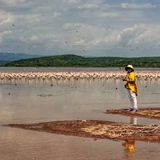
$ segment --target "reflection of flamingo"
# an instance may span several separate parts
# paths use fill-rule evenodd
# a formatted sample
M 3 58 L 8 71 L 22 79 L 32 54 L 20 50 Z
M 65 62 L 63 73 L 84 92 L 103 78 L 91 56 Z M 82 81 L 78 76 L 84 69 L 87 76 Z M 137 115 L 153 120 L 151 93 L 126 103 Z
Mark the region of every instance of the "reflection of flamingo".
M 5 79 L 10 80 L 23 80 L 21 79 L 30 80 L 37 80 L 35 79 L 41 80 L 39 79 L 46 80 L 50 80 L 54 79 L 58 80 L 62 80 L 69 79 L 67 80 L 73 79 L 77 79 L 75 80 L 82 79 L 111 79 L 109 78 L 118 79 L 122 79 L 125 75 L 125 73 L 121 71 L 90 71 L 84 72 L 86 71 L 72 72 L 65 72 L 61 71 L 63 72 L 1 72 L 0 74 L 0 78 L 1 80 Z M 137 73 L 137 77 L 138 79 L 147 80 L 156 80 L 160 79 L 160 72 L 156 71 L 138 71 Z

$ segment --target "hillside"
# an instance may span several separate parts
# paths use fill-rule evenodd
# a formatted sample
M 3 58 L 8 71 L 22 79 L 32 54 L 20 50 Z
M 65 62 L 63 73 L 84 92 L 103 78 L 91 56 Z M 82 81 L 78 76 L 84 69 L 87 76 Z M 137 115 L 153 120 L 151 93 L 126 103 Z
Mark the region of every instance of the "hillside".
M 4 65 L 8 63 L 9 63 L 9 61 L 5 61 L 1 60 L 3 61 L 0 60 L 0 66 Z
M 17 53 L 12 53 L 0 52 L 0 61 L 15 61 L 23 59 L 36 58 L 37 58 L 42 56 L 36 55 L 32 55 Z
M 52 56 L 39 58 L 35 58 L 22 60 L 14 61 L 6 64 L 3 66 L 16 67 L 14 66 L 21 67 L 123 67 L 127 65 L 128 64 L 132 64 L 136 67 L 154 67 L 159 68 L 160 66 L 160 57 L 149 57 L 131 58 L 112 57 L 92 57 L 88 58 L 74 55 L 63 55 L 59 56 Z

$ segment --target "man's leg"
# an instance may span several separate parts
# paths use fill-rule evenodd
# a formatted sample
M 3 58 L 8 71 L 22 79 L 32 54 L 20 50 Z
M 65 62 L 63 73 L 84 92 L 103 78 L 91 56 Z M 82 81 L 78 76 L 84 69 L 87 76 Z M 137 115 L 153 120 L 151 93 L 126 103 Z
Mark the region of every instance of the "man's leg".
M 131 105 L 129 109 L 130 111 L 134 109 L 134 104 L 132 96 L 131 90 L 128 89 L 127 92 L 128 90 L 128 96 L 130 101 L 130 105 Z
M 135 93 L 130 90 L 131 98 L 132 98 L 133 106 L 134 110 L 137 111 L 138 109 L 137 104 L 137 100 L 136 93 Z

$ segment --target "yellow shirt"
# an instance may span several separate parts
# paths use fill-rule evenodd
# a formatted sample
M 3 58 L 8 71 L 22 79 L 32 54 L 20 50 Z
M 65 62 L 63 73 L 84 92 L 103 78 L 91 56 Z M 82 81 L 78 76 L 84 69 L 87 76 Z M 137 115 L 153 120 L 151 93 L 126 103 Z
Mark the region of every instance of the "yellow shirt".
M 126 88 L 131 90 L 137 94 L 135 95 L 138 95 L 138 91 L 136 83 L 136 76 L 134 72 L 130 72 L 129 74 L 128 72 L 125 78 L 127 81 L 125 86 Z

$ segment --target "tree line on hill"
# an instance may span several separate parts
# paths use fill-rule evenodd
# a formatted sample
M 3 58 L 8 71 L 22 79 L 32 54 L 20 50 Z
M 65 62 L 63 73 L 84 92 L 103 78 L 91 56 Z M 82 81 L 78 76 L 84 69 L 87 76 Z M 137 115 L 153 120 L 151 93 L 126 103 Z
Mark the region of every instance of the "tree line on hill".
M 24 59 L 7 63 L 2 66 L 9 67 L 124 67 L 129 64 L 133 64 L 135 68 L 136 67 L 148 67 L 159 68 L 160 66 L 160 57 L 139 57 L 134 58 L 114 57 L 85 57 L 74 55 L 62 55 L 58 56 L 51 56 L 38 58 Z

